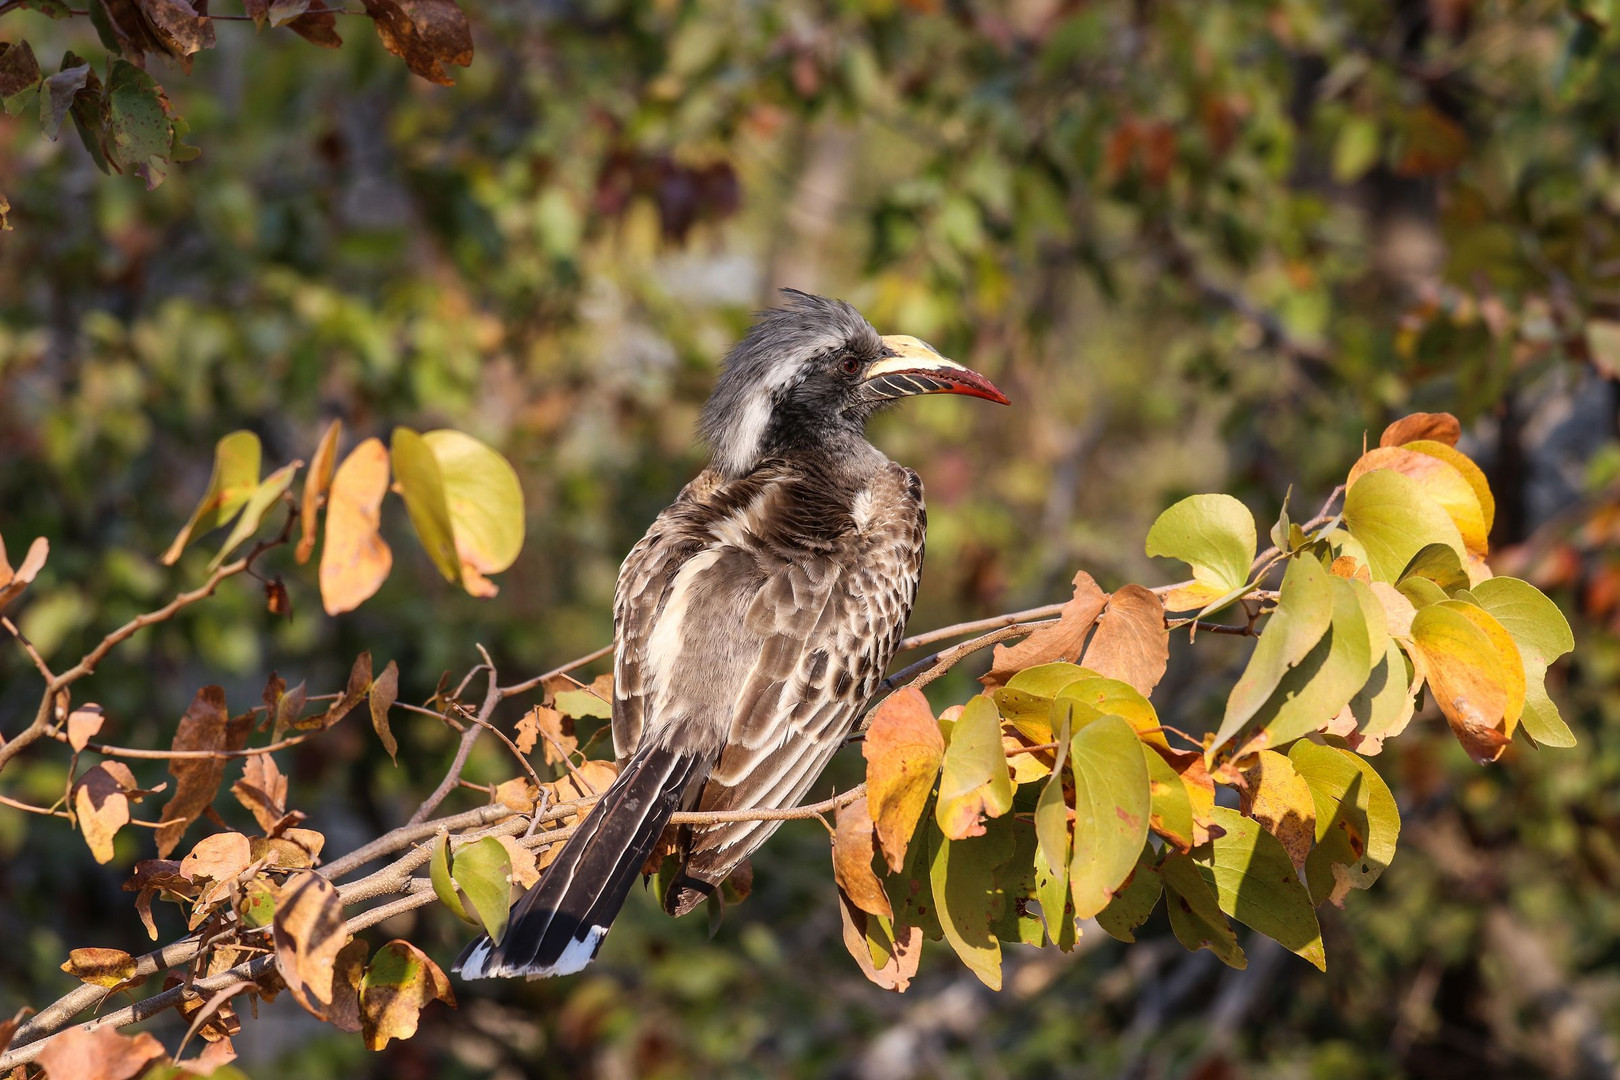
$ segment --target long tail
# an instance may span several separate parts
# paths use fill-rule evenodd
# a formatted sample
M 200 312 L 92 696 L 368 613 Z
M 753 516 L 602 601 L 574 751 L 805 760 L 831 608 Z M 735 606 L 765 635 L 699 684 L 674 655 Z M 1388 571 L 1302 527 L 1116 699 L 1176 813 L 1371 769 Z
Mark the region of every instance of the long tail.
M 467 947 L 453 969 L 465 978 L 529 976 L 536 977 L 575 973 L 585 967 L 595 956 L 636 877 L 700 768 L 707 764 L 696 757 L 645 744 L 634 755 L 534 887 L 513 906 L 505 936 L 498 945 L 483 936 Z

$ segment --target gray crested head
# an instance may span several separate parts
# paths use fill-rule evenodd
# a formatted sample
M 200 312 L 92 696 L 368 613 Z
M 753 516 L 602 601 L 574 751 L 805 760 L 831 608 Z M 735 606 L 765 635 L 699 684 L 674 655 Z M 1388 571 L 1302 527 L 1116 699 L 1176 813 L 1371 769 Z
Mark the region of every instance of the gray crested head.
M 986 378 L 944 357 L 924 342 L 909 336 L 882 336 L 848 303 L 784 288 L 782 306 L 760 313 L 754 325 L 726 358 L 721 375 L 703 413 L 700 432 L 711 448 L 713 466 L 730 480 L 745 475 L 766 458 L 779 455 L 873 453 L 864 438 L 865 422 L 872 413 L 900 398 L 937 393 L 965 394 L 1007 404 L 1007 400 Z
M 731 479 L 745 474 L 782 443 L 823 438 L 839 429 L 861 430 L 866 414 L 846 416 L 847 387 L 837 380 L 817 378 L 846 352 L 862 361 L 879 359 L 885 350 L 881 336 L 854 307 L 843 301 L 783 288 L 784 304 L 758 313 L 754 324 L 727 356 L 715 388 L 702 413 L 701 434 L 710 447 L 714 466 Z

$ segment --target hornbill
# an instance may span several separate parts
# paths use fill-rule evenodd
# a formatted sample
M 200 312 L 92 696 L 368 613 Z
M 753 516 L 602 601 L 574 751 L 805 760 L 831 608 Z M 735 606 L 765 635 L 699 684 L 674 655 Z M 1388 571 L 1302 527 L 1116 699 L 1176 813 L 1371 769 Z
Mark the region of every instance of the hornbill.
M 846 302 L 785 289 L 784 305 L 764 312 L 728 356 L 700 424 L 712 461 L 659 516 L 623 562 L 616 587 L 613 739 L 620 772 L 535 886 L 514 905 L 503 940 L 478 939 L 455 966 L 464 977 L 545 976 L 579 972 L 593 957 L 675 811 L 792 807 L 816 779 L 880 684 L 913 606 L 924 551 L 925 513 L 921 479 L 874 448 L 864 436 L 867 417 L 893 401 L 916 394 L 955 393 L 1008 403 L 993 383 L 910 336 L 882 336 Z M 698 904 L 777 828 L 779 821 L 743 821 L 671 828 L 680 865 L 662 901 L 669 914 L 682 915 Z

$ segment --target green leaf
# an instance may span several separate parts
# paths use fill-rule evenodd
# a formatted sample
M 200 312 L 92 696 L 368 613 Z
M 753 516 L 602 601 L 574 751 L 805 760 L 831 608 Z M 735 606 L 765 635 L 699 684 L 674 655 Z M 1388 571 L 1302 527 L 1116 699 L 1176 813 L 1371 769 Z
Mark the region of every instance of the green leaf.
M 1518 646 L 1526 675 L 1526 700 L 1520 722 L 1524 730 L 1538 745 L 1568 747 L 1576 744 L 1575 735 L 1563 720 L 1545 688 L 1545 673 L 1552 662 L 1573 649 L 1574 640 L 1567 621 L 1557 605 L 1529 583 L 1510 577 L 1495 577 L 1482 582 L 1472 590 L 1476 602 L 1505 628 Z
M 1394 583 L 1416 554 L 1428 544 L 1439 543 L 1451 547 L 1462 559 L 1465 555 L 1463 539 L 1456 525 L 1443 507 L 1425 494 L 1418 483 L 1405 475 L 1388 469 L 1378 469 L 1360 476 L 1346 491 L 1343 514 L 1345 526 L 1366 551 L 1369 569 L 1374 579 Z
M 1170 852 L 1160 866 L 1170 924 L 1174 937 L 1191 952 L 1206 947 L 1230 968 L 1245 969 L 1247 961 L 1230 924 L 1218 905 L 1215 894 L 1200 868 L 1189 856 Z
M 1353 113 L 1341 125 L 1335 139 L 1332 160 L 1332 174 L 1335 181 L 1342 184 L 1357 181 L 1377 162 L 1380 154 L 1380 130 L 1376 119 Z
M 270 926 L 273 922 L 276 905 L 275 894 L 263 878 L 255 878 L 244 889 L 240 910 L 242 924 L 246 927 L 255 929 Z
M 1356 720 L 1358 734 L 1370 738 L 1382 738 L 1399 734 L 1414 715 L 1415 701 L 1411 688 L 1411 677 L 1404 655 L 1394 641 L 1386 639 L 1384 655 L 1375 662 L 1364 685 L 1350 700 L 1349 706 Z
M 237 546 L 254 535 L 262 523 L 264 516 L 288 487 L 297 471 L 304 464 L 299 460 L 295 460 L 272 473 L 255 488 L 230 534 L 207 568 L 211 571 L 217 569 Z
M 1456 550 L 1443 543 L 1427 544 L 1415 554 L 1402 571 L 1398 580 L 1414 577 L 1424 578 L 1434 583 L 1444 592 L 1469 588 L 1469 577 Z
M 1395 587 L 1404 596 L 1418 609 L 1437 603 L 1441 603 L 1448 599 L 1446 592 L 1435 582 L 1423 576 L 1410 576 L 1401 580 Z
M 1134 687 L 1122 681 L 1100 676 L 1089 676 L 1070 683 L 1061 690 L 1053 701 L 1052 715 L 1056 717 L 1062 711 L 1071 716 L 1077 729 L 1107 714 L 1124 718 L 1143 740 L 1162 746 L 1168 746 L 1160 727 L 1159 717 L 1150 702 Z M 1073 705 L 1072 713 L 1067 713 L 1063 706 Z
M 998 871 L 997 880 L 1001 893 L 997 915 L 992 925 L 992 933 L 1001 941 L 1041 947 L 1047 938 L 1042 917 L 1030 908 L 1029 902 L 1036 900 L 1038 877 L 1034 863 L 1038 846 L 1035 831 L 1030 822 L 1012 817 L 997 819 L 993 829 L 989 831 L 988 839 L 1012 848 L 1011 855 Z
M 392 435 L 390 448 L 395 479 L 420 542 L 434 564 L 447 581 L 459 583 L 461 575 L 444 482 L 437 458 L 423 436 L 408 428 L 396 427 Z
M 999 835 L 987 835 L 953 841 L 940 836 L 931 861 L 930 878 L 940 926 L 946 939 L 964 963 L 987 987 L 999 990 L 1001 985 L 1001 948 L 991 929 L 999 914 L 1004 900 L 996 871 L 1011 858 L 1013 845 Z
M 1151 846 L 1146 844 L 1140 854 L 1135 868 L 1124 886 L 1105 909 L 1097 914 L 1097 922 L 1104 931 L 1118 940 L 1129 943 L 1135 941 L 1134 931 L 1148 920 L 1163 890 L 1163 879 L 1156 865 L 1156 856 Z
M 505 458 L 478 439 L 457 431 L 443 429 L 427 432 L 423 437 L 438 461 L 464 586 L 473 595 L 493 595 L 495 588 L 482 577 L 508 569 L 520 554 L 525 534 L 525 515 L 522 491 L 515 470 Z
M 1400 830 L 1399 810 L 1387 785 L 1367 761 L 1348 750 L 1302 741 L 1295 744 L 1289 752 L 1290 761 L 1311 790 L 1316 812 L 1316 843 L 1306 861 L 1306 880 L 1312 898 L 1317 905 L 1330 900 L 1339 905 L 1351 889 L 1369 889 L 1393 859 Z
M 498 838 L 487 836 L 476 842 L 462 847 L 455 855 L 452 865 L 452 878 L 464 893 L 492 942 L 499 944 L 507 928 L 511 889 L 511 870 L 510 857 Z
M 1064 720 L 1057 739 L 1057 748 L 1051 772 L 1038 797 L 1034 814 L 1035 829 L 1040 852 L 1049 867 L 1064 868 L 1060 875 L 1066 882 L 1070 848 L 1068 813 L 1063 781 L 1064 769 L 1067 763 L 1071 733 L 1069 723 Z
M 1164 598 L 1166 610 L 1183 611 L 1202 607 L 1212 601 L 1245 585 L 1257 548 L 1257 533 L 1253 516 L 1239 500 L 1227 494 L 1200 494 L 1183 499 L 1162 513 L 1147 534 L 1145 551 L 1150 556 L 1175 558 L 1190 564 L 1195 583 L 1172 592 Z
M 978 695 L 969 701 L 954 727 L 945 752 L 936 807 L 936 821 L 947 838 L 956 840 L 983 834 L 983 818 L 997 818 L 1012 807 L 1014 789 L 1001 739 L 999 712 L 988 695 Z
M 1130 873 L 1146 840 L 1151 804 L 1149 778 L 1141 742 L 1126 719 L 1107 715 L 1081 728 L 1071 739 L 1071 765 L 1075 786 L 1075 822 L 1070 882 L 1075 914 L 1082 919 L 1090 918 L 1106 907 L 1118 887 Z
M 1072 663 L 1058 661 L 1034 666 L 1023 670 L 1012 676 L 1003 689 L 1021 691 L 1035 697 L 1051 700 L 1066 686 L 1080 679 L 1097 677 L 1099 673 Z
M 1193 808 L 1186 784 L 1165 759 L 1151 747 L 1145 744 L 1141 747 L 1147 767 L 1151 804 L 1149 822 L 1150 828 L 1179 850 L 1185 852 L 1193 846 L 1194 827 Z
M 612 719 L 612 704 L 592 692 L 583 688 L 561 691 L 556 694 L 554 705 L 556 709 L 564 715 L 573 719 L 595 718 L 600 719 Z
M 908 847 L 904 868 L 900 873 L 887 876 L 883 881 L 895 915 L 894 924 L 919 927 L 928 939 L 936 941 L 942 939 L 943 933 L 931 884 L 931 864 L 940 842 L 940 835 L 931 818 L 925 815 L 920 821 Z M 662 895 L 663 890 L 654 888 L 655 895 Z
M 1240 922 L 1277 941 L 1325 972 L 1325 954 L 1313 903 L 1282 844 L 1256 822 L 1226 807 L 1216 807 L 1211 813 L 1225 835 L 1214 837 L 1200 862 L 1210 871 L 1220 909 Z
M 216 444 L 213 467 L 208 486 L 203 497 L 187 522 L 160 560 L 165 565 L 173 565 L 191 539 L 226 523 L 252 496 L 259 486 L 260 442 L 257 435 L 249 431 L 237 431 L 225 436 Z
M 109 158 L 121 170 L 147 170 L 155 160 L 165 163 L 172 140 L 172 132 L 157 83 L 150 75 L 125 60 L 113 60 L 109 75 L 105 98 Z M 157 186 L 163 176 L 160 171 L 145 172 L 149 188 Z
M 41 79 L 41 70 L 31 46 L 25 40 L 16 42 L 0 42 L 0 104 L 8 115 L 16 115 L 27 107 L 29 94 L 36 92 Z
M 1299 665 L 1288 672 L 1254 719 L 1255 728 L 1268 734 L 1268 745 L 1276 747 L 1322 728 L 1347 705 L 1352 697 L 1366 683 L 1372 667 L 1371 642 L 1365 613 L 1355 587 L 1358 583 L 1335 577 L 1329 580 L 1334 594 L 1330 629 Z
M 478 920 L 466 910 L 451 875 L 449 851 L 449 838 L 447 833 L 440 833 L 433 846 L 430 862 L 430 879 L 437 898 L 460 919 L 472 925 L 478 925 Z
M 1279 593 L 1277 606 L 1267 621 L 1244 672 L 1229 695 L 1225 714 L 1211 749 L 1218 748 L 1232 739 L 1268 702 L 1290 669 L 1302 664 L 1327 633 L 1333 620 L 1334 594 L 1330 576 L 1316 559 L 1304 554 L 1289 561 Z

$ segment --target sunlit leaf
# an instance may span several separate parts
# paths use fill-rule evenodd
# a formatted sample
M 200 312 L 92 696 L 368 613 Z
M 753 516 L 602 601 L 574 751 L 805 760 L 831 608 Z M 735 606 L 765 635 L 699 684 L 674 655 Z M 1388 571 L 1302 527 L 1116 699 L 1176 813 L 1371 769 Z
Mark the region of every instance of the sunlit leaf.
M 1004 901 L 996 871 L 1014 855 L 1010 835 L 999 828 L 1003 823 L 993 822 L 994 833 L 955 840 L 940 838 L 931 861 L 930 878 L 940 926 L 946 939 L 966 966 L 989 988 L 1001 989 L 1001 947 L 991 929 Z
M 1418 440 L 1434 441 L 1449 447 L 1455 447 L 1461 433 L 1460 424 L 1454 415 L 1447 413 L 1413 413 L 1390 424 L 1381 435 L 1379 445 L 1383 447 L 1399 446 Z
M 83 1026 L 69 1027 L 43 1044 L 36 1061 L 50 1080 L 127 1080 L 140 1075 L 149 1063 L 165 1056 L 163 1045 L 147 1031 L 127 1037 L 111 1024 L 92 1028 Z
M 437 898 L 459 918 L 473 925 L 478 925 L 477 919 L 466 910 L 451 875 L 449 858 L 449 837 L 447 833 L 440 833 L 433 843 L 430 865 L 430 880 Z
M 1146 539 L 1146 555 L 1173 558 L 1189 563 L 1195 583 L 1173 591 L 1163 598 L 1165 608 L 1174 612 L 1200 608 L 1217 598 L 1244 586 L 1257 549 L 1257 532 L 1253 516 L 1241 502 L 1227 494 L 1202 494 L 1185 498 L 1162 513 L 1151 528 Z
M 333 998 L 332 988 L 335 959 L 348 940 L 340 901 L 335 887 L 323 876 L 309 871 L 293 876 L 282 889 L 273 921 L 273 935 L 278 972 L 299 1004 L 318 1018 L 326 1020 L 326 1011 Z
M 392 552 L 379 533 L 381 503 L 388 486 L 389 454 L 379 439 L 371 438 L 359 444 L 336 470 L 327 498 L 325 541 L 320 562 L 319 579 L 324 608 L 330 616 L 354 609 L 375 593 L 392 569 Z
M 35 537 L 19 567 L 13 569 L 7 560 L 3 540 L 0 540 L 0 611 L 31 583 L 44 564 L 49 552 L 49 543 L 45 537 Z
M 1011 808 L 1014 790 L 1000 736 L 1000 717 L 991 699 L 983 694 L 970 700 L 954 728 L 944 755 L 936 814 L 937 821 L 946 838 L 956 840 L 983 834 L 985 817 L 998 817 Z
M 1105 716 L 1077 730 L 1071 740 L 1071 765 L 1075 787 L 1075 820 L 1070 882 L 1076 916 L 1088 919 L 1104 908 L 1133 867 L 1147 836 L 1151 804 L 1149 776 L 1141 742 L 1129 724 L 1117 716 Z
M 1474 486 L 1460 470 L 1443 457 L 1399 447 L 1378 447 L 1367 452 L 1352 466 L 1347 483 L 1353 488 L 1362 477 L 1375 470 L 1388 470 L 1402 474 L 1413 480 L 1424 494 L 1442 507 L 1454 523 L 1468 552 L 1482 554 L 1486 551 L 1489 523 Z M 1451 450 L 1441 444 L 1436 444 L 1443 450 Z
M 422 436 L 437 460 L 452 532 L 454 549 L 463 586 L 473 596 L 493 596 L 497 589 L 485 576 L 508 569 L 520 554 L 525 533 L 523 494 L 515 471 L 503 456 L 473 437 L 454 430 L 435 430 Z
M 1426 493 L 1423 486 L 1404 474 L 1383 468 L 1363 474 L 1348 488 L 1344 498 L 1343 520 L 1350 533 L 1363 545 L 1374 581 L 1395 582 L 1416 553 L 1429 543 L 1443 543 L 1453 548 L 1461 557 L 1467 553 L 1462 535 L 1444 508 Z
M 1339 906 L 1351 889 L 1369 889 L 1393 859 L 1400 831 L 1399 811 L 1388 787 L 1373 767 L 1358 755 L 1342 749 L 1301 741 L 1290 748 L 1289 759 L 1309 788 L 1315 804 L 1316 844 L 1306 862 L 1306 879 L 1312 899 L 1318 905 L 1329 900 Z
M 1264 627 L 1246 668 L 1229 695 L 1226 710 L 1212 748 L 1218 748 L 1229 741 L 1267 704 L 1290 669 L 1303 664 L 1330 629 L 1334 613 L 1334 592 L 1329 575 L 1313 557 L 1301 556 L 1288 561 L 1276 606 Z
M 1521 718 L 1523 729 L 1540 745 L 1556 747 L 1574 746 L 1576 739 L 1545 690 L 1545 674 L 1551 663 L 1574 648 L 1574 640 L 1567 621 L 1556 605 L 1532 585 L 1515 578 L 1495 577 L 1472 588 L 1476 602 L 1500 623 L 1517 645 L 1523 665 L 1526 684 L 1526 699 Z
M 461 575 L 444 482 L 437 457 L 423 437 L 411 429 L 398 427 L 393 430 L 390 449 L 396 483 L 420 542 L 434 564 L 447 581 L 458 582 Z
M 1118 716 L 1129 722 L 1142 741 L 1148 744 L 1163 747 L 1168 745 L 1156 711 L 1148 700 L 1134 687 L 1115 679 L 1089 675 L 1068 683 L 1053 700 L 1053 714 L 1067 706 L 1073 706 L 1072 719 L 1076 729 L 1104 715 Z
M 454 856 L 451 875 L 466 897 L 491 940 L 498 944 L 504 936 L 507 925 L 511 900 L 512 865 L 506 849 L 495 836 L 487 836 L 478 841 L 461 847 Z
M 1364 606 L 1358 591 L 1366 588 L 1362 583 L 1337 577 L 1329 578 L 1334 597 L 1330 629 L 1299 664 L 1288 671 L 1271 697 L 1254 716 L 1253 726 L 1267 736 L 1267 745 L 1278 746 L 1321 729 L 1337 716 L 1366 682 L 1372 667 L 1371 636 L 1367 623 L 1368 607 L 1376 607 L 1369 592 Z
M 383 671 L 370 685 L 368 697 L 369 710 L 374 730 L 392 759 L 397 763 L 397 742 L 389 725 L 389 712 L 398 696 L 398 671 L 396 663 L 390 660 Z
M 1449 600 L 1422 608 L 1415 616 L 1412 627 L 1415 654 L 1438 705 L 1466 750 L 1480 764 L 1496 760 L 1506 748 L 1526 703 L 1526 668 L 1515 643 L 1503 626 L 1481 608 L 1471 603 Z
M 60 966 L 60 970 L 90 984 L 107 988 L 116 987 L 132 979 L 136 973 L 136 961 L 132 955 L 122 950 L 107 948 L 78 948 L 70 951 L 69 959 Z
M 1164 606 L 1155 594 L 1140 585 L 1125 585 L 1113 593 L 1098 622 L 1097 629 L 1083 655 L 1082 666 L 1108 678 L 1121 680 L 1144 695 L 1149 695 L 1165 673 L 1169 656 L 1168 635 L 1164 621 Z
M 287 489 L 297 471 L 304 463 L 296 460 L 270 474 L 256 487 L 246 503 L 231 532 L 208 567 L 210 571 L 217 569 L 237 546 L 254 535 L 260 526 L 266 513 Z
M 1281 843 L 1296 869 L 1303 868 L 1316 837 L 1315 805 L 1309 785 L 1298 775 L 1289 758 L 1275 751 L 1262 750 L 1255 756 L 1254 763 L 1243 771 L 1248 788 L 1244 798 L 1244 813 L 1257 821 Z
M 1192 804 L 1187 785 L 1166 760 L 1152 747 L 1144 745 L 1142 749 L 1147 767 L 1151 800 L 1149 827 L 1178 850 L 1188 851 L 1195 843 L 1195 827 Z
M 866 912 L 892 919 L 893 909 L 872 867 L 875 851 L 872 819 L 869 813 L 867 798 L 860 798 L 839 807 L 836 814 L 836 829 L 833 839 L 833 859 L 834 877 L 843 893 L 857 907 Z
M 1210 871 L 1220 909 L 1236 920 L 1273 939 L 1325 972 L 1326 958 L 1313 903 L 1282 844 L 1256 822 L 1228 808 L 1216 807 L 1213 814 L 1224 835 L 1214 837 L 1198 857 L 1200 866 Z
M 1065 604 L 1055 625 L 1038 628 L 1022 641 L 1010 646 L 998 645 L 994 648 L 990 671 L 979 680 L 982 684 L 991 689 L 1007 684 L 1022 672 L 1058 661 L 1071 661 L 1079 658 L 1087 636 L 1110 598 L 1088 574 L 1081 570 L 1073 579 L 1073 594 Z
M 435 999 L 454 1007 L 456 1002 L 448 979 L 440 968 L 418 948 L 408 942 L 396 939 L 380 948 L 366 967 L 359 991 L 359 1009 L 364 1041 L 369 1050 L 380 1050 L 392 1039 L 408 1039 L 416 1033 L 420 1011 Z
M 300 512 L 301 537 L 296 549 L 296 559 L 299 564 L 306 563 L 313 551 L 317 537 L 317 514 L 326 497 L 332 480 L 338 443 L 342 429 L 342 420 L 334 419 L 322 435 L 310 465 L 301 495 Z
M 252 496 L 258 487 L 261 449 L 258 436 L 251 431 L 236 431 L 221 438 L 215 446 L 213 468 L 207 488 L 188 521 L 159 560 L 165 565 L 173 565 L 192 539 L 226 523 Z
M 171 757 L 168 770 L 177 779 L 174 794 L 165 805 L 161 815 L 162 826 L 155 832 L 159 857 L 166 857 L 177 845 L 184 832 L 213 802 L 224 776 L 226 760 L 222 757 Z M 250 715 L 246 725 L 229 723 L 223 688 L 207 685 L 199 690 L 178 725 L 171 749 L 178 751 L 223 751 L 241 749 L 252 723 Z

